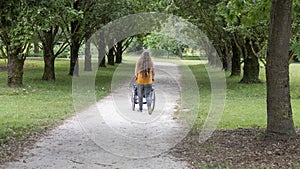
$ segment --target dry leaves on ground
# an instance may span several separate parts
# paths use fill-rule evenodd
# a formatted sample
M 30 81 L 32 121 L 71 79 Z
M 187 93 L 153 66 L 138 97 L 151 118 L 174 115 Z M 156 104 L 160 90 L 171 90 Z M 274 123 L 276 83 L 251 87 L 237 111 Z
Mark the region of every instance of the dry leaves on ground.
M 178 157 L 184 157 L 198 168 L 224 167 L 227 168 L 262 168 L 266 167 L 271 168 L 287 168 L 300 167 L 300 135 L 293 139 L 276 141 L 274 140 L 268 140 L 263 137 L 264 129 L 256 129 L 221 130 L 215 131 L 211 137 L 205 142 L 199 145 L 198 139 L 199 135 L 190 135 L 186 138 L 172 150 L 172 154 Z

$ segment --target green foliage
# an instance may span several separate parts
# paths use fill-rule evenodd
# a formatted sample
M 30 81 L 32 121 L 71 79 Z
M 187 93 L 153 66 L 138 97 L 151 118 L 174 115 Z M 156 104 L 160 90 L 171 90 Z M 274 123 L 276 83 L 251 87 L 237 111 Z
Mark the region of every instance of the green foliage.
M 222 2 L 217 5 L 218 10 L 217 13 L 218 17 L 224 18 L 226 22 L 226 30 L 233 33 L 237 32 L 243 36 L 244 38 L 247 37 L 251 39 L 255 39 L 259 42 L 266 40 L 268 33 L 268 27 L 270 20 L 270 16 L 271 2 L 267 0 L 244 1 L 236 0 L 230 0 L 227 2 Z
M 182 44 L 182 43 L 175 40 L 169 37 L 163 36 L 165 35 L 157 34 L 151 34 L 144 37 L 143 42 L 143 44 L 151 48 L 152 49 L 159 49 L 168 51 L 173 53 L 174 54 L 178 54 L 179 48 L 183 48 L 185 45 Z
M 300 1 L 298 0 L 293 0 L 293 4 L 292 19 L 293 20 L 292 25 L 292 36 L 291 45 L 291 49 L 294 54 L 299 57 L 300 55 L 300 11 Z
M 129 1 L 133 7 L 133 9 L 132 7 L 134 13 L 145 12 L 154 12 L 152 11 L 161 12 L 166 12 L 167 9 L 169 5 L 170 5 L 174 2 L 171 0 L 162 0 L 158 1 L 148 0 L 129 0 Z
M 0 31 L 1 39 L 6 48 L 10 50 L 10 52 L 17 54 L 22 53 L 27 49 L 26 47 L 32 35 L 32 28 L 34 24 L 34 21 L 31 16 L 34 15 L 35 11 L 33 7 L 35 4 L 31 2 L 33 1 L 27 0 L 20 0 L 16 1 L 2 1 L 1 4 L 0 17 L 1 15 Z
M 139 38 L 139 36 L 136 36 L 136 38 L 135 36 L 127 49 L 126 52 L 132 52 L 141 51 L 143 48 L 143 42 L 142 38 Z
M 291 45 L 291 50 L 293 53 L 295 55 L 299 57 L 300 57 L 300 41 L 294 41 Z

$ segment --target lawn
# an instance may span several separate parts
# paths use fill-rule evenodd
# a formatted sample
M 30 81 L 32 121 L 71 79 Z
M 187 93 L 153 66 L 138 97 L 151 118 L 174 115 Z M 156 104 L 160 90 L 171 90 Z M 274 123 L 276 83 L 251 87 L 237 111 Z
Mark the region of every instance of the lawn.
M 260 78 L 263 83 L 255 84 L 243 84 L 239 83 L 241 77 L 230 77 L 230 73 L 226 73 L 226 82 L 227 86 L 226 93 L 226 102 L 224 111 L 220 122 L 218 126 L 219 129 L 232 129 L 241 128 L 262 127 L 262 128 L 266 127 L 267 121 L 266 98 L 266 88 L 265 71 L 263 67 L 261 67 L 260 72 Z M 195 61 L 193 61 L 193 65 L 190 64 L 190 68 L 195 75 L 199 88 L 201 100 L 200 114 L 203 114 L 203 112 L 208 112 L 209 107 L 210 103 L 210 87 L 209 78 L 206 70 L 204 64 L 195 64 Z M 295 125 L 296 127 L 300 127 L 300 74 L 296 72 L 300 72 L 300 64 L 296 64 L 292 63 L 290 67 L 291 100 L 292 106 Z M 201 128 L 203 120 L 198 120 L 195 126 Z
M 30 134 L 43 131 L 52 126 L 73 115 L 75 112 L 73 105 L 72 90 L 72 77 L 68 75 L 69 61 L 63 60 L 57 60 L 55 64 L 56 70 L 56 82 L 46 82 L 41 80 L 43 69 L 43 62 L 39 60 L 25 60 L 24 82 L 24 87 L 14 89 L 6 87 L 7 71 L 0 72 L 0 100 L 1 104 L 0 115 L 0 145 L 4 143 L 8 143 L 15 140 L 22 140 Z M 110 91 L 110 83 L 115 67 L 109 66 L 106 68 L 100 68 L 97 74 L 95 91 L 97 99 L 99 99 L 107 95 Z M 1 60 L 1 64 L 3 65 L 4 60 Z

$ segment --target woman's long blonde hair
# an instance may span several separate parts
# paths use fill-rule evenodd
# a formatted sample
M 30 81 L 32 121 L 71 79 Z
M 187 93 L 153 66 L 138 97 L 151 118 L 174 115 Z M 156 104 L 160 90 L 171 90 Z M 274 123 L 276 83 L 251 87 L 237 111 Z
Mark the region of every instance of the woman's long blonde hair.
M 139 73 L 143 76 L 141 77 L 149 77 L 151 72 L 151 68 L 153 68 L 153 64 L 152 60 L 150 56 L 150 53 L 148 51 L 144 51 L 139 59 L 137 63 L 137 73 Z

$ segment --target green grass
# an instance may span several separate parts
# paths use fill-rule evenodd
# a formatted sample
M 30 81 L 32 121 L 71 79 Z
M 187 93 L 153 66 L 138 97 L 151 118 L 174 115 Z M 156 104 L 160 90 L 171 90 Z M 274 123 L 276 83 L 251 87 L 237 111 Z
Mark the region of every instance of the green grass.
M 225 108 L 223 113 L 222 118 L 218 126 L 219 129 L 232 129 L 239 128 L 262 127 L 266 127 L 267 121 L 266 98 L 266 92 L 265 73 L 264 68 L 261 68 L 260 73 L 260 78 L 263 82 L 259 84 L 243 84 L 239 83 L 241 77 L 230 77 L 228 72 L 226 75 L 227 88 L 226 97 L 226 101 Z M 209 109 L 210 101 L 210 87 L 209 78 L 206 70 L 204 64 L 197 64 L 196 66 L 194 62 L 194 65 L 188 65 L 196 77 L 199 88 L 201 100 L 201 105 L 199 114 L 201 115 L 196 122 L 195 127 L 201 129 L 204 121 L 203 114 L 207 113 Z M 294 121 L 296 127 L 300 127 L 300 74 L 297 72 L 300 72 L 300 64 L 290 64 L 290 71 L 291 99 Z
M 0 143 L 6 143 L 14 139 L 22 140 L 28 136 L 29 133 L 40 132 L 69 117 L 75 113 L 73 105 L 72 90 L 72 77 L 68 75 L 69 61 L 65 61 L 57 60 L 55 65 L 56 69 L 56 82 L 46 82 L 41 80 L 43 69 L 43 61 L 26 60 L 25 65 L 24 78 L 23 82 L 25 87 L 13 89 L 6 86 L 7 78 L 7 71 L 0 72 L 0 100 L 1 104 L 0 115 Z M 96 97 L 99 99 L 107 95 L 110 91 L 110 83 L 115 67 L 100 68 L 97 73 L 96 84 L 95 91 L 96 89 Z M 0 65 L 4 64 L 4 60 L 1 60 Z

